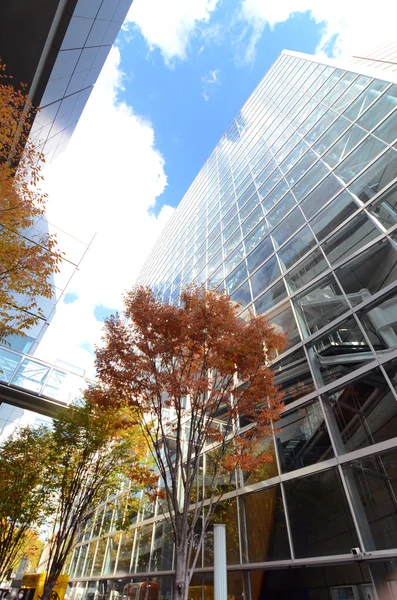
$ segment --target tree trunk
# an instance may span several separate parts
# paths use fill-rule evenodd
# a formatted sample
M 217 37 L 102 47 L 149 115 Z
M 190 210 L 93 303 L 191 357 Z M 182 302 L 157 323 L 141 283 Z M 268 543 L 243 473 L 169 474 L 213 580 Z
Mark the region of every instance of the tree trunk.
M 57 579 L 57 577 L 49 577 L 45 583 L 43 593 L 40 600 L 49 600 L 52 591 Z
M 189 586 L 189 571 L 187 561 L 187 547 L 184 543 L 181 548 L 176 548 L 175 555 L 175 570 L 174 581 L 173 600 L 187 600 L 188 596 Z

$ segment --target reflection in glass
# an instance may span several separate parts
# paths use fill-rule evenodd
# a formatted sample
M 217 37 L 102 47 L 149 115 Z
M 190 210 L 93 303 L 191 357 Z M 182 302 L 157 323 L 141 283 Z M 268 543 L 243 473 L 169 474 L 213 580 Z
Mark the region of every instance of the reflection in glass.
M 283 414 L 280 420 L 275 424 L 278 455 L 282 472 L 290 472 L 325 460 L 333 456 L 333 452 L 322 409 L 319 402 L 314 403 L 300 407 L 292 411 Z
M 262 314 L 287 296 L 284 283 L 282 279 L 266 292 L 263 294 L 254 302 L 255 306 L 256 314 Z
M 334 195 L 341 189 L 342 185 L 340 181 L 332 174 L 330 174 L 301 202 L 301 207 L 305 215 L 308 220 Z
M 311 356 L 315 366 L 315 377 L 320 385 L 326 385 L 369 363 L 376 358 L 355 319 L 351 317 L 326 333 L 319 338 L 309 346 L 309 355 Z
M 309 227 L 306 225 L 286 244 L 279 250 L 278 254 L 282 267 L 286 270 L 289 268 L 309 251 L 317 243 Z
M 397 504 L 396 500 L 397 488 L 397 451 L 393 450 L 383 454 L 355 460 L 345 467 L 346 476 L 355 483 L 354 487 L 350 484 L 353 503 L 360 508 L 360 513 L 364 516 L 359 520 L 359 525 L 365 537 L 366 550 L 393 548 L 397 546 Z
M 292 292 L 296 291 L 305 284 L 310 282 L 327 269 L 328 265 L 320 248 L 316 248 L 310 255 L 305 258 L 297 265 L 285 275 L 286 282 Z
M 339 195 L 311 221 L 312 228 L 318 240 L 320 241 L 333 231 L 343 222 L 358 209 L 358 206 L 354 200 L 353 196 L 346 191 L 344 191 Z
M 289 301 L 287 301 L 275 309 L 270 311 L 267 315 L 269 322 L 274 328 L 287 336 L 288 343 L 287 346 L 290 347 L 301 341 L 295 320 Z
M 288 357 L 287 357 L 275 363 L 271 368 L 275 374 L 274 381 L 277 386 L 281 386 L 281 390 L 283 395 L 283 403 L 288 404 L 314 391 L 314 384 L 303 348 L 291 353 Z
M 286 524 L 280 486 L 279 485 L 254 493 L 244 496 L 245 514 L 247 531 L 248 547 L 248 556 L 244 556 L 245 562 L 259 562 L 273 560 L 280 560 L 290 558 L 290 551 Z
M 309 476 L 287 481 L 284 484 L 293 543 L 295 553 L 298 558 L 340 554 L 344 554 L 354 547 L 359 546 L 351 515 L 337 469 L 330 469 Z
M 280 275 L 280 271 L 278 265 L 277 260 L 275 256 L 272 256 L 263 266 L 259 268 L 251 278 L 251 281 L 253 297 L 255 297 L 267 287 Z
M 397 175 L 397 154 L 395 150 L 390 149 L 379 158 L 359 177 L 349 186 L 350 191 L 354 194 L 361 200 L 365 202 L 386 187 Z
M 348 304 L 334 278 L 332 273 L 322 279 L 310 288 L 294 298 L 294 304 L 297 310 L 298 318 L 300 317 L 300 321 L 301 328 L 304 334 L 309 335 L 314 333 L 341 315 L 349 309 Z
M 224 500 L 216 507 L 212 522 L 214 524 L 222 524 L 226 525 L 226 557 L 228 565 L 240 563 L 239 546 L 239 531 L 237 513 L 237 502 L 235 498 L 233 499 Z M 213 566 L 214 562 L 213 533 L 213 529 L 211 526 L 207 531 L 204 538 L 204 566 Z
M 117 568 L 116 572 L 119 574 L 126 574 L 130 573 L 130 566 L 132 555 L 133 546 L 135 533 L 135 529 L 131 531 L 123 532 L 120 547 L 119 555 L 117 564 Z
M 376 217 L 385 228 L 386 230 L 397 224 L 397 186 L 393 185 L 390 189 L 383 193 L 378 200 L 368 206 L 368 210 Z
M 337 440 L 339 452 L 348 452 L 395 437 L 397 433 L 397 402 L 379 368 L 378 368 L 355 380 L 341 389 L 322 395 L 323 400 L 332 412 L 332 421 L 335 427 L 334 436 Z
M 151 543 L 153 530 L 153 526 L 154 525 L 151 524 L 138 528 L 137 532 L 136 547 L 135 553 L 134 562 L 136 562 L 136 572 L 145 572 L 149 570 L 150 555 L 151 549 Z
M 334 263 L 343 258 L 347 258 L 348 256 L 361 248 L 373 239 L 379 236 L 381 232 L 374 224 L 363 212 L 352 219 L 343 227 L 323 244 L 323 248 L 330 262 Z
M 103 574 L 108 575 L 113 575 L 115 568 L 116 562 L 119 543 L 121 538 L 121 534 L 119 533 L 108 538 L 108 543 L 104 562 L 103 569 Z
M 159 571 L 172 569 L 173 545 L 173 538 L 170 524 L 164 520 L 155 525 L 155 531 L 153 545 L 153 550 L 151 562 L 151 571 Z
M 297 207 L 281 222 L 279 226 L 272 231 L 271 235 L 277 247 L 281 245 L 305 222 L 302 213 L 298 207 Z

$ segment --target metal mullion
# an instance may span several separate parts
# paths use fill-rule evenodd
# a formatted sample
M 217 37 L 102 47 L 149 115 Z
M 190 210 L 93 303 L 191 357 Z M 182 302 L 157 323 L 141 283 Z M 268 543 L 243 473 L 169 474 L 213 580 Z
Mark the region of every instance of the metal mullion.
M 337 468 L 347 502 L 350 512 L 351 517 L 353 522 L 360 545 L 360 549 L 364 550 L 366 547 L 357 516 L 357 509 L 358 507 L 353 504 L 351 488 L 347 484 L 343 470 L 341 465 L 338 464 Z

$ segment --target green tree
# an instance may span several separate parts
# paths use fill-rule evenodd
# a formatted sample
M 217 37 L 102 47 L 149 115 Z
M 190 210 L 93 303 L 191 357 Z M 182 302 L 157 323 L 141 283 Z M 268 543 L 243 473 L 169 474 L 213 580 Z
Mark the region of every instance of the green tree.
M 54 479 L 47 469 L 50 432 L 47 427 L 36 428 L 26 427 L 20 429 L 9 439 L 4 442 L 0 448 L 0 582 L 4 577 L 7 571 L 14 568 L 19 560 L 30 547 L 30 541 L 36 537 L 40 528 L 54 509 L 55 501 L 53 494 L 55 487 Z

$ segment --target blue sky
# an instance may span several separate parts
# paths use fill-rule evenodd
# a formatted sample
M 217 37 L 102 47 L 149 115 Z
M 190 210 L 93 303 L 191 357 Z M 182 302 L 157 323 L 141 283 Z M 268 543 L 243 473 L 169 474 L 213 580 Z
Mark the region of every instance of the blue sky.
M 254 59 L 246 60 L 244 56 L 244 42 L 248 32 L 241 23 L 236 23 L 230 8 L 230 3 L 222 2 L 212 14 L 210 23 L 203 23 L 189 44 L 186 60 L 177 59 L 167 66 L 159 47 L 150 52 L 148 45 L 139 28 L 135 25 L 120 33 L 118 40 L 121 56 L 121 69 L 125 72 L 124 89 L 119 96 L 120 100 L 132 105 L 136 113 L 151 122 L 155 133 L 156 145 L 164 158 L 168 184 L 165 190 L 157 199 L 154 211 L 157 215 L 164 203 L 176 207 L 226 128 L 283 48 L 312 54 L 321 41 L 325 23 L 316 23 L 309 12 L 293 14 L 289 19 L 275 26 L 272 31 L 267 25 L 257 44 Z

